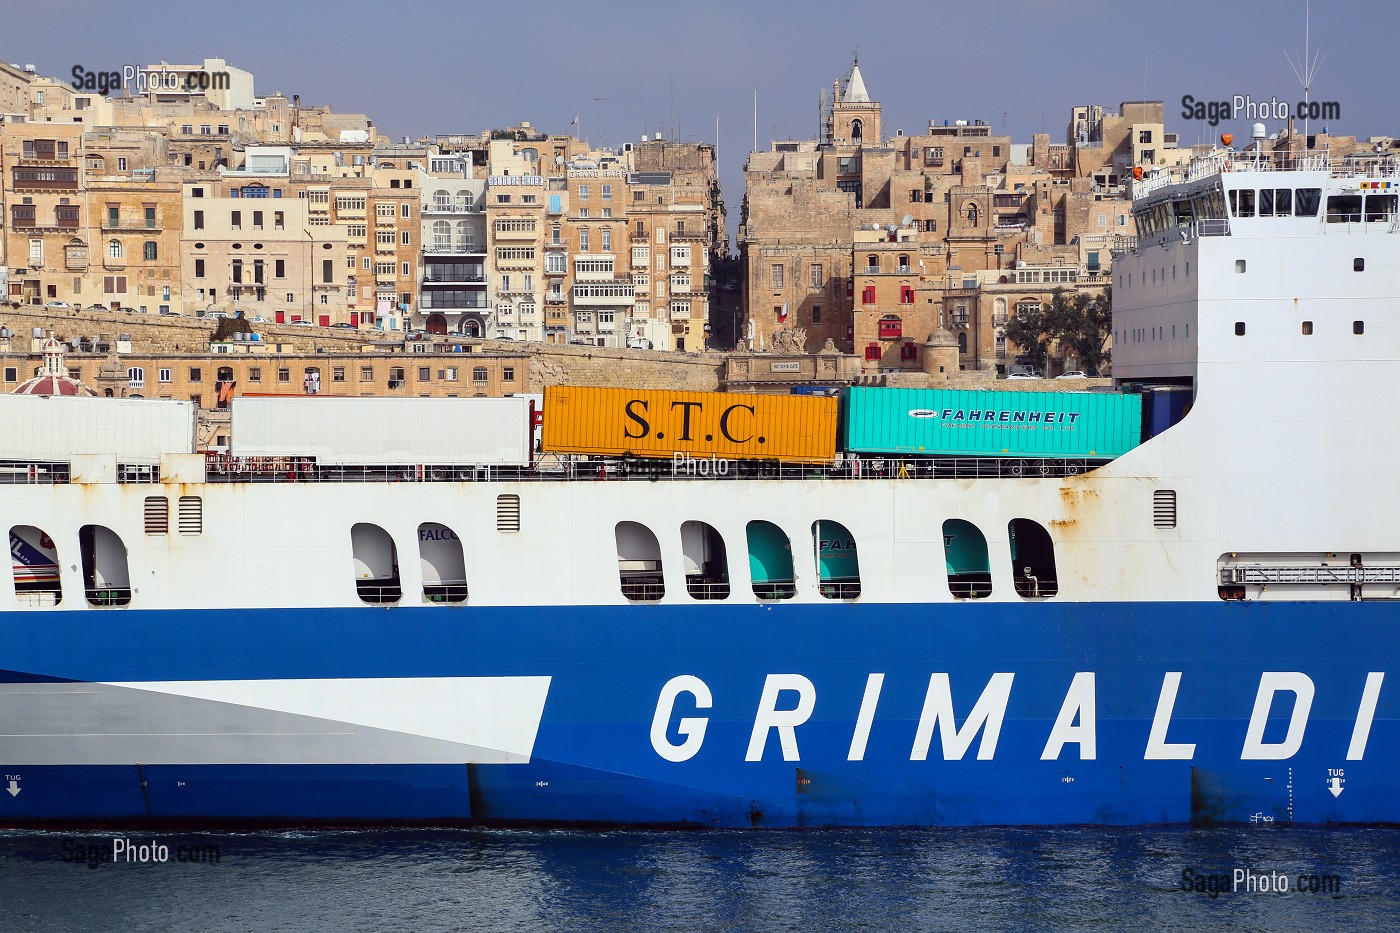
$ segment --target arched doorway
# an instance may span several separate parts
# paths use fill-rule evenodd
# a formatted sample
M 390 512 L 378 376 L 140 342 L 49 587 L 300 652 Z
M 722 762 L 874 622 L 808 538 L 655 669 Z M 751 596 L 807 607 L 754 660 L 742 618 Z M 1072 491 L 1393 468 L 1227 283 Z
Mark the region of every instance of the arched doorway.
M 445 315 L 438 313 L 432 313 L 427 316 L 425 323 L 425 329 L 429 334 L 440 335 L 448 335 L 448 327 Z
M 483 337 L 483 329 L 481 321 L 475 317 L 464 317 L 459 324 L 459 329 L 462 335 L 466 337 L 479 338 Z

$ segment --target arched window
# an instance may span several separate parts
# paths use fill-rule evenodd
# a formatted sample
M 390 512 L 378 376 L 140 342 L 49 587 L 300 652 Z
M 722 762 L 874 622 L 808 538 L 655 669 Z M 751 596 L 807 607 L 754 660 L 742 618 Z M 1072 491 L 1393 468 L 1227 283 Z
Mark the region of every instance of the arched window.
M 62 600 L 59 559 L 56 546 L 47 533 L 35 526 L 20 525 L 10 528 L 9 537 L 13 582 L 18 603 L 27 606 L 57 606 Z
M 681 536 L 684 568 L 688 593 L 693 598 L 701 600 L 725 599 L 730 595 L 725 544 L 722 537 L 714 527 L 702 521 L 687 521 L 681 525 Z
M 475 238 L 472 232 L 470 223 L 465 220 L 458 220 L 456 227 L 456 247 L 461 250 L 466 250 L 472 248 L 475 244 Z
M 976 226 L 978 223 L 978 209 L 976 203 L 969 203 L 966 208 L 966 215 L 969 226 Z
M 950 591 L 956 598 L 983 598 L 990 595 L 992 591 L 988 551 L 985 537 L 975 525 L 964 520 L 950 519 L 943 523 L 946 568 Z
M 1029 598 L 1046 598 L 1055 596 L 1058 592 L 1053 543 L 1048 531 L 1040 524 L 1032 520 L 1017 518 L 1009 523 L 1010 543 L 1014 585 L 1018 595 Z
M 618 523 L 615 530 L 616 548 L 621 590 L 624 597 L 630 601 L 639 602 L 660 600 L 664 595 L 664 586 L 660 548 L 656 536 L 645 526 L 636 522 L 624 521 Z
M 126 549 L 120 537 L 111 529 L 98 525 L 85 525 L 80 528 L 79 539 L 85 593 L 88 603 L 94 606 L 124 606 L 130 604 L 131 592 Z
M 1035 314 L 1040 312 L 1042 306 L 1039 300 L 1032 298 L 1026 298 L 1017 302 L 1015 306 L 1015 310 L 1018 316 L 1022 316 L 1030 314 Z
M 123 250 L 121 242 L 116 239 L 111 239 L 108 244 L 109 258 L 119 259 L 123 257 Z
M 822 596 L 831 599 L 854 599 L 860 596 L 861 586 L 856 542 L 851 534 L 842 524 L 828 520 L 819 520 L 812 525 L 814 555 L 818 575 L 819 591 Z
M 876 254 L 869 254 L 867 257 L 867 261 L 866 268 L 867 272 L 878 272 L 880 267 L 879 256 Z
M 399 602 L 402 595 L 399 567 L 396 548 L 392 536 L 380 526 L 369 523 L 358 523 L 352 526 L 351 535 L 353 570 L 357 593 L 363 602 L 371 604 L 383 604 Z
M 852 142 L 861 142 L 863 135 L 863 122 L 859 119 L 854 119 L 851 124 L 851 138 Z
M 433 223 L 433 247 L 439 249 L 445 249 L 450 248 L 452 244 L 451 235 L 451 223 L 445 220 L 440 220 Z
M 450 210 L 451 206 L 451 195 L 446 189 L 439 189 L 434 192 L 433 199 L 433 203 L 434 209 L 443 211 Z
M 902 274 L 907 274 L 910 270 L 909 258 L 907 254 L 902 254 L 898 256 L 898 272 Z
M 790 542 L 785 532 L 775 524 L 766 521 L 756 520 L 748 523 L 746 531 L 753 594 L 760 599 L 789 599 L 796 595 L 795 575 Z
M 968 335 L 966 331 L 960 331 L 958 334 L 958 345 L 960 354 L 966 354 L 968 351 Z
M 423 597 L 425 602 L 436 603 L 461 603 L 467 600 L 467 584 L 463 551 L 460 539 L 453 530 L 444 524 L 433 522 L 423 522 L 418 529 L 419 552 L 423 583 Z
M 473 194 L 470 191 L 462 190 L 457 193 L 457 206 L 459 210 L 469 210 L 474 202 Z

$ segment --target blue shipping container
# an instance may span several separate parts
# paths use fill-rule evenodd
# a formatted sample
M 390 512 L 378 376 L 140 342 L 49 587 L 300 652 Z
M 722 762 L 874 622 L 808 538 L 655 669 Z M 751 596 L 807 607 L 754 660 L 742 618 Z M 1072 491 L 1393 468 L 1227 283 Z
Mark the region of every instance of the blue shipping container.
M 841 435 L 844 449 L 849 452 L 923 455 L 1111 459 L 1137 446 L 1141 442 L 1142 400 L 1140 395 L 1096 392 L 1042 392 L 851 387 L 843 392 Z

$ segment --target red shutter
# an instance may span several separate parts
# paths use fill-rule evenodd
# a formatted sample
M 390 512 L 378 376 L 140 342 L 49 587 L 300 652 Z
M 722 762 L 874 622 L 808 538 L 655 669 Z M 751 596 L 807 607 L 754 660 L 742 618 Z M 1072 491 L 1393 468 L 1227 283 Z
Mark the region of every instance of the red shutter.
M 876 300 L 875 293 L 875 287 L 873 285 L 864 287 L 862 295 L 862 304 L 875 304 Z
M 867 345 L 865 352 L 865 360 L 870 361 L 879 361 L 881 358 L 881 349 L 879 343 L 871 343 Z

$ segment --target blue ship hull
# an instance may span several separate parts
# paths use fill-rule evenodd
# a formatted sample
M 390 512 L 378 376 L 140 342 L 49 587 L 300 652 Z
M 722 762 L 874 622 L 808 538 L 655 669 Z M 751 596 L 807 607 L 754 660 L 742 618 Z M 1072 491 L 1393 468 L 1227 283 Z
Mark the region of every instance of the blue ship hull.
M 1233 822 L 1400 823 L 1400 687 L 1388 677 L 1400 650 L 1400 628 L 1393 603 L 1209 603 L 669 606 L 0 613 L 0 693 L 28 685 L 327 678 L 551 677 L 530 758 L 522 763 L 58 763 L 13 757 L 14 736 L 0 736 L 0 791 L 0 826 L 459 822 L 495 825 L 640 824 L 736 827 Z M 932 675 L 945 673 L 959 728 L 998 674 L 1013 674 L 999 738 L 973 734 L 959 756 L 945 761 L 946 724 L 938 723 L 924 758 L 916 751 Z M 1287 743 L 1296 694 L 1279 690 L 1260 714 L 1261 679 L 1268 672 L 1301 673 L 1315 689 L 1297 750 L 1277 759 L 1245 758 L 1252 717 L 1264 723 L 1255 745 L 1277 750 Z M 1181 672 L 1165 738 L 1174 748 L 1195 744 L 1188 758 L 1147 758 L 1168 672 Z M 754 726 L 799 707 L 802 692 L 786 688 L 764 697 L 770 675 L 798 675 L 810 684 L 811 713 L 789 731 Z M 708 687 L 710 706 L 686 691 L 659 705 L 664 685 L 684 674 Z M 1071 687 L 1086 673 L 1094 674 L 1086 694 Z M 871 674 L 884 675 L 873 699 Z

